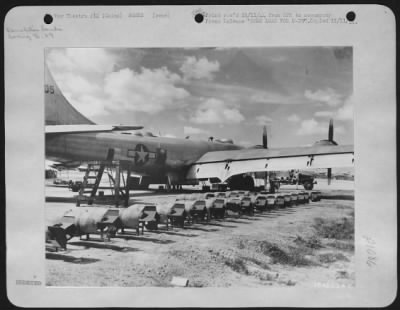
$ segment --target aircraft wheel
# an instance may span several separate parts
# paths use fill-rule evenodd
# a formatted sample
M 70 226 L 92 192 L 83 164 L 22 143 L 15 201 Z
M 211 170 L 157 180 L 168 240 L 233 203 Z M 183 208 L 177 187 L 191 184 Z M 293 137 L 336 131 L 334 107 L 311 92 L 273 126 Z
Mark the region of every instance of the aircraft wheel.
M 307 190 L 312 190 L 313 188 L 313 183 L 309 182 L 305 182 L 303 185 L 306 191 Z
M 254 189 L 254 181 L 252 177 L 251 176 L 235 175 L 236 176 L 232 176 L 228 181 L 228 187 L 232 190 L 248 190 L 253 191 Z
M 156 222 L 147 222 L 149 223 L 145 224 L 146 229 L 149 230 L 157 230 L 158 226 L 158 223 Z
M 208 221 L 208 217 L 207 210 L 205 207 L 202 212 L 201 219 L 204 220 Z

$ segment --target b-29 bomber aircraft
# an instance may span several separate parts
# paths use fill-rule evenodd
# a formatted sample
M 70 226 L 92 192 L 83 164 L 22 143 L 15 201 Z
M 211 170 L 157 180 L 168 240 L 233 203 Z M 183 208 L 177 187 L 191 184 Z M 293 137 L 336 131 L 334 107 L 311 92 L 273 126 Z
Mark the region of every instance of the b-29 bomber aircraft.
M 142 185 L 157 184 L 177 185 L 196 184 L 200 181 L 209 180 L 213 182 L 227 182 L 230 189 L 244 189 L 251 190 L 254 185 L 253 179 L 247 173 L 314 168 L 328 168 L 328 176 L 331 168 L 340 167 L 352 167 L 354 163 L 354 145 L 338 145 L 333 139 L 333 123 L 330 121 L 328 139 L 319 141 L 311 146 L 280 148 L 268 148 L 266 127 L 262 136 L 262 145 L 247 148 L 233 143 L 231 140 L 220 140 L 216 139 L 206 141 L 156 136 L 150 133 L 143 133 L 139 131 L 143 126 L 97 125 L 76 110 L 63 95 L 46 65 L 45 70 L 45 119 L 46 123 L 45 144 L 46 158 L 70 166 L 78 166 L 83 162 L 104 162 L 119 161 L 121 169 L 143 176 L 141 179 Z

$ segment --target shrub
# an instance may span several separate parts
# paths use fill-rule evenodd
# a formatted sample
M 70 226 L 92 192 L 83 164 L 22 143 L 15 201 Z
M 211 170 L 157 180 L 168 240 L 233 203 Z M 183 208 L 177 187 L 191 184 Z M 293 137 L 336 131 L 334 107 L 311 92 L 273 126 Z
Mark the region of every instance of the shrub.
M 243 259 L 239 258 L 234 258 L 236 259 L 227 259 L 225 262 L 225 264 L 231 268 L 233 270 L 239 273 L 242 273 L 248 275 L 249 273 L 249 272 L 245 263 Z
M 343 218 L 334 220 L 327 220 L 320 218 L 315 218 L 314 221 L 313 227 L 316 231 L 317 234 L 323 238 L 327 238 L 343 240 L 348 240 L 354 238 L 354 219 L 349 220 L 348 218 L 344 217 Z
M 270 243 L 266 241 L 262 241 L 259 245 L 261 250 L 263 254 L 272 258 L 273 263 L 277 263 L 296 266 L 303 266 L 310 265 L 311 261 L 305 258 L 305 255 L 310 254 L 312 251 L 308 248 L 303 246 L 297 247 L 290 247 L 285 251 L 275 244 Z

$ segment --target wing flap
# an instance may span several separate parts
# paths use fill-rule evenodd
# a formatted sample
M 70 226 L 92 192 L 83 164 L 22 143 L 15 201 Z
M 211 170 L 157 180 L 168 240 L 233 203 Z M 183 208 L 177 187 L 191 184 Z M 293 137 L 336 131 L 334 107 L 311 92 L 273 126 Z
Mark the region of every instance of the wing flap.
M 219 162 L 217 163 L 210 163 L 202 165 L 203 164 L 197 165 L 192 165 L 189 169 L 187 176 L 188 179 L 198 179 L 219 178 L 220 180 L 224 179 L 225 170 L 224 167 L 226 163 Z
M 309 155 L 304 155 L 307 153 L 305 147 L 300 149 L 289 151 L 286 149 L 279 154 L 279 150 L 276 149 L 272 152 L 266 149 L 255 152 L 247 152 L 247 159 L 245 153 L 241 150 L 218 152 L 211 152 L 207 153 L 190 167 L 187 176 L 188 178 L 194 179 L 218 178 L 222 181 L 226 181 L 230 177 L 234 175 L 253 172 L 277 171 L 295 169 L 325 168 L 352 167 L 354 164 L 354 157 L 353 148 L 349 146 L 345 148 L 336 148 L 329 146 L 324 150 L 319 147 L 317 151 L 314 147 L 308 147 L 308 151 Z

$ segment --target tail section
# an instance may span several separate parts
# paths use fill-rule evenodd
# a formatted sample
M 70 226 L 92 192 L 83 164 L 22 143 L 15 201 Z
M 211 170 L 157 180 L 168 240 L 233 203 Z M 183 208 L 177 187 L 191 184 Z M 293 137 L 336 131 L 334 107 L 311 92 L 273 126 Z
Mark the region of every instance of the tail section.
M 45 65 L 45 83 L 44 87 L 45 95 L 45 125 L 73 125 L 94 124 L 93 122 L 84 116 L 73 107 L 64 96 L 60 90 L 55 82 L 47 65 Z

